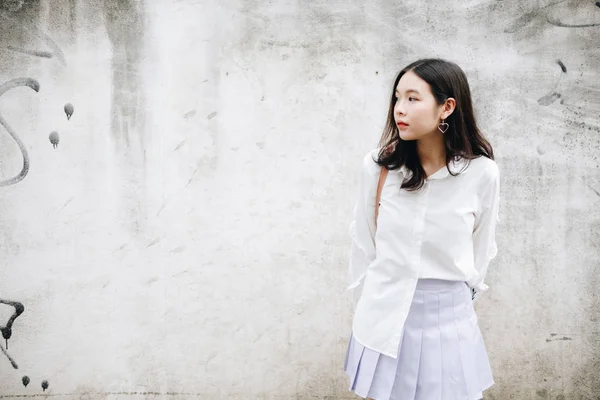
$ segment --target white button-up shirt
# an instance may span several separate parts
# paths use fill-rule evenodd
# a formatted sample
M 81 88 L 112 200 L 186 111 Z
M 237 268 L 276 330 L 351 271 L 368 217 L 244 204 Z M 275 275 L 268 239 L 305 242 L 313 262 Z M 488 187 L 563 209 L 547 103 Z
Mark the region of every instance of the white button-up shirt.
M 499 170 L 495 161 L 483 156 L 470 161 L 462 159 L 450 162 L 449 166 L 453 173 L 463 171 L 459 176 L 452 176 L 445 167 L 430 175 L 419 192 L 411 192 L 400 188 L 404 176 L 409 177 L 411 171 L 405 167 L 389 171 L 381 194 L 377 227 L 375 223 L 375 204 L 380 168 L 374 161 L 380 149 L 372 149 L 363 159 L 353 220 L 350 226 L 352 241 L 349 264 L 349 285 L 347 290 L 362 287 L 353 318 L 352 329 L 356 340 L 366 347 L 396 359 L 405 321 L 409 311 L 418 279 L 425 278 L 465 281 L 475 293 L 487 291 L 488 287 L 484 280 L 490 261 L 497 255 L 495 236 L 499 207 Z

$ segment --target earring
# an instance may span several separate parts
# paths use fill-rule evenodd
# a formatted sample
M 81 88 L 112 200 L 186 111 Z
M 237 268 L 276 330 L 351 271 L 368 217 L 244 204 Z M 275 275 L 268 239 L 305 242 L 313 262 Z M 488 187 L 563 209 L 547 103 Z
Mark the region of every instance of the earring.
M 438 129 L 443 133 L 445 133 L 449 127 L 449 124 L 444 122 L 445 120 L 444 118 L 440 124 L 438 124 Z M 444 126 L 443 130 L 442 127 L 442 126 Z

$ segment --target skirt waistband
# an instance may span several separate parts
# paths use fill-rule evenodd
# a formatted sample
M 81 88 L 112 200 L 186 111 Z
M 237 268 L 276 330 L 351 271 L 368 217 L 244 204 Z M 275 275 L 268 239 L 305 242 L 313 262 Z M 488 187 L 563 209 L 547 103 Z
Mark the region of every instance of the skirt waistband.
M 465 281 L 453 281 L 449 280 L 435 279 L 428 278 L 426 279 L 418 279 L 417 283 L 416 290 L 439 291 L 455 290 L 464 286 L 469 287 Z

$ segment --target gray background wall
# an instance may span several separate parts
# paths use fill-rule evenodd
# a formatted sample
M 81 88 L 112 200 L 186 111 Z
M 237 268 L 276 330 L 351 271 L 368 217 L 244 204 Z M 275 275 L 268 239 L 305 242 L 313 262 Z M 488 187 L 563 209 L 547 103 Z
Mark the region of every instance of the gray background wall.
M 342 367 L 352 318 L 351 295 L 345 293 L 348 231 L 361 159 L 377 142 L 384 123 L 393 77 L 400 68 L 419 57 L 444 57 L 460 64 L 469 78 L 479 121 L 495 150 L 502 177 L 501 223 L 498 229 L 499 253 L 488 274 L 489 291 L 476 305 L 496 380 L 485 399 L 600 399 L 600 306 L 598 268 L 600 213 L 600 50 L 600 8 L 591 1 L 464 0 L 451 2 L 397 1 L 166 1 L 0 0 L 0 84 L 21 76 L 35 78 L 40 84 L 39 94 L 27 87 L 14 88 L 0 97 L 0 113 L 26 144 L 32 166 L 23 181 L 0 188 L 0 300 L 21 302 L 26 310 L 13 322 L 8 351 L 18 369 L 0 352 L 0 398 L 49 394 L 58 398 L 263 399 L 352 399 Z M 17 175 L 23 163 L 19 148 L 4 128 L 0 128 L 0 180 Z M 5 328 L 16 306 L 0 303 L 0 326 Z M 70 101 L 75 112 L 68 121 L 62 109 Z M 55 150 L 48 137 L 57 130 L 61 140 Z

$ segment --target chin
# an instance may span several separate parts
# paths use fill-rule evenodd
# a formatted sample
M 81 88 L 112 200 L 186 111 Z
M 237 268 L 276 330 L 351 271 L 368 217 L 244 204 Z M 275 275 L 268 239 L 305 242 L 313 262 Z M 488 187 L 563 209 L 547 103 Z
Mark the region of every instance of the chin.
M 406 141 L 415 140 L 416 138 L 412 135 L 408 133 L 400 131 L 399 133 L 399 137 L 403 140 Z

